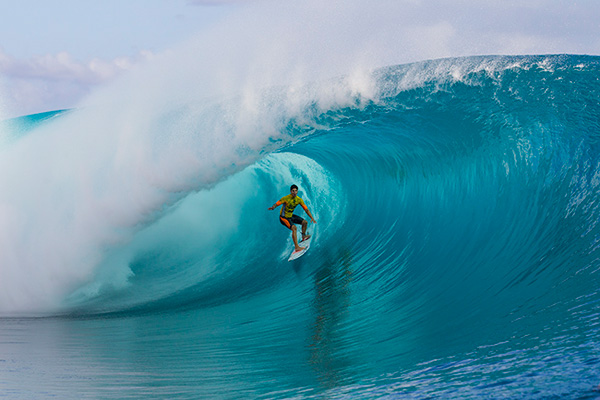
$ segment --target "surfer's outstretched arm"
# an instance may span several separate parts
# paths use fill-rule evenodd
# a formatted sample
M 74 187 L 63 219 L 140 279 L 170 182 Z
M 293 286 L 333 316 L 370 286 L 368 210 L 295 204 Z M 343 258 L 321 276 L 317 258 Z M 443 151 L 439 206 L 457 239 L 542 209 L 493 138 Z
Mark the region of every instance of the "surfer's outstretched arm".
M 268 210 L 274 210 L 274 209 L 284 203 L 280 202 L 282 201 L 277 201 L 274 205 L 268 208 Z

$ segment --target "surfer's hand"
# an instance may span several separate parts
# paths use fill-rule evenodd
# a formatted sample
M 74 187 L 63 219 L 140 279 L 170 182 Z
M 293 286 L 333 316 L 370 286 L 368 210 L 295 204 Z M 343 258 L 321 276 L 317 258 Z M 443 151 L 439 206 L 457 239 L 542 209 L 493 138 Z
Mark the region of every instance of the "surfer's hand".
M 313 218 L 311 218 L 312 223 L 315 223 L 316 225 L 316 220 Z

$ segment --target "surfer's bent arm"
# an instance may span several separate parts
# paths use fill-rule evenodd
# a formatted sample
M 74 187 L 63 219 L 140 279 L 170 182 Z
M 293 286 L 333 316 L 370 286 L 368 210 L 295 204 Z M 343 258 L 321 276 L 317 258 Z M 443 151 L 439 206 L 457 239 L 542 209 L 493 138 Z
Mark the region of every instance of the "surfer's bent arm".
M 317 223 L 316 222 L 309 210 L 307 206 L 303 203 L 300 204 L 300 205 L 311 219 L 312 222 L 315 223 Z

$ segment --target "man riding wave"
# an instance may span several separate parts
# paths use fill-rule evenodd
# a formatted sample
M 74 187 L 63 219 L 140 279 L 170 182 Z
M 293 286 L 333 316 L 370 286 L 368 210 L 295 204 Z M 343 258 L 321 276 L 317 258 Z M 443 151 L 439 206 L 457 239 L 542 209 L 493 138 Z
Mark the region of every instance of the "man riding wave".
M 307 221 L 295 214 L 293 212 L 296 206 L 300 205 L 310 218 L 313 223 L 317 223 L 302 199 L 297 195 L 298 191 L 298 187 L 295 185 L 290 186 L 290 194 L 283 197 L 268 209 L 273 210 L 278 206 L 283 205 L 280 215 L 280 223 L 292 231 L 292 237 L 296 252 L 303 250 L 304 247 L 299 246 L 297 238 L 297 228 L 294 224 L 300 224 L 302 227 L 302 241 L 303 241 L 311 237 L 306 233 L 307 225 Z

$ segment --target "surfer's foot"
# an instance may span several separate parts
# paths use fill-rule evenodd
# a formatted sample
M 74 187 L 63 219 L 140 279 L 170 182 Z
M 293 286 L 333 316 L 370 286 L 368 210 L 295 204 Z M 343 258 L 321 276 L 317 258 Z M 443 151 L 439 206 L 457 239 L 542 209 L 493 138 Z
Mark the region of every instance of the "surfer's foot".
M 305 249 L 305 247 L 299 247 L 301 246 L 297 247 L 296 246 L 295 252 L 299 252 Z
M 302 234 L 302 241 L 303 241 L 310 238 L 312 236 L 308 234 Z

